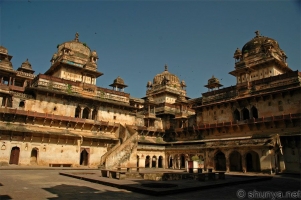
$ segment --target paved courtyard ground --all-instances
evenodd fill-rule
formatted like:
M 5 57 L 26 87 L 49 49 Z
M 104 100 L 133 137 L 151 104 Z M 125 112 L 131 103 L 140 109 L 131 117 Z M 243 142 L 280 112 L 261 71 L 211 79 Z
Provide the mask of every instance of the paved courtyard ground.
M 48 170 L 38 169 L 30 170 L 22 169 L 2 170 L 0 169 L 0 199 L 32 200 L 55 199 L 78 199 L 82 200 L 87 199 L 166 199 L 247 199 L 272 199 L 272 191 L 275 199 L 280 199 L 279 196 L 281 190 L 284 195 L 288 192 L 299 192 L 295 198 L 281 198 L 284 199 L 301 199 L 300 189 L 301 187 L 300 176 L 296 175 L 276 175 L 270 180 L 249 183 L 238 185 L 233 185 L 184 193 L 155 197 L 150 195 L 141 194 L 99 184 L 60 175 L 59 174 L 62 170 Z M 76 170 L 76 172 L 88 172 L 85 170 Z M 89 170 L 89 172 L 97 172 L 97 170 Z M 65 172 L 70 170 L 63 170 Z

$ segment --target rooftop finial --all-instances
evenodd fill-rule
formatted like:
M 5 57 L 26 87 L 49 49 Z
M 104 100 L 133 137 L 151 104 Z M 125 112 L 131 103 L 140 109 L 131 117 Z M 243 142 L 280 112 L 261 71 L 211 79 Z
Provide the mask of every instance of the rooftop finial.
M 255 31 L 256 37 L 260 37 L 260 32 L 257 30 Z
M 79 38 L 78 40 L 79 36 L 78 32 L 76 32 L 75 37 L 75 39 L 74 40 L 78 42 L 79 40 Z
M 168 71 L 168 67 L 166 63 L 165 66 L 165 71 Z

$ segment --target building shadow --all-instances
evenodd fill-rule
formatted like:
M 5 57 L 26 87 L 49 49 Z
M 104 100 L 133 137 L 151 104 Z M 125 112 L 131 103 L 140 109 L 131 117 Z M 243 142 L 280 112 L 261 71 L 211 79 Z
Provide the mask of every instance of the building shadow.
M 0 199 L 3 200 L 9 200 L 13 198 L 8 195 L 0 195 Z
M 45 190 L 53 194 L 57 195 L 57 197 L 52 197 L 47 199 L 94 199 L 107 198 L 120 199 L 124 199 L 131 198 L 133 194 L 132 192 L 115 191 L 99 190 L 85 186 L 81 186 L 71 185 L 61 184 L 63 185 L 58 185 L 53 187 L 47 188 L 42 188 Z

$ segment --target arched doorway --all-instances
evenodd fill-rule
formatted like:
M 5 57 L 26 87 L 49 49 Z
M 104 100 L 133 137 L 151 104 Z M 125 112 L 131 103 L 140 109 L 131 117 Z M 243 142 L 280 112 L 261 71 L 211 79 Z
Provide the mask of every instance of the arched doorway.
M 235 120 L 240 121 L 240 112 L 236 109 L 233 114 L 234 116 L 234 121 L 237 121 Z
M 93 120 L 97 120 L 98 109 L 95 108 L 92 113 L 92 118 Z
M 159 156 L 158 163 L 158 168 L 163 168 L 163 157 L 161 156 Z
M 181 155 L 181 164 L 180 168 L 185 168 L 185 155 Z
M 152 168 L 156 168 L 157 159 L 156 156 L 153 156 L 152 159 Z
M 253 151 L 246 153 L 246 162 L 247 172 L 259 172 L 260 170 L 260 162 L 259 157 L 257 153 Z
M 249 110 L 246 108 L 245 107 L 242 111 L 243 116 L 243 120 L 246 120 L 250 118 L 249 115 Z
M 75 118 L 81 118 L 80 113 L 81 113 L 81 109 L 80 106 L 77 106 L 77 107 L 75 111 Z
M 226 159 L 224 153 L 220 152 L 218 152 L 215 156 L 215 170 L 218 171 L 226 171 Z
M 253 106 L 251 109 L 252 114 L 253 118 L 257 119 L 258 117 L 258 112 L 257 108 Z
M 86 149 L 82 149 L 81 151 L 80 158 L 80 165 L 87 166 L 88 164 L 89 157 L 89 153 Z
M 240 153 L 236 151 L 234 151 L 230 154 L 229 158 L 230 164 L 230 171 L 242 171 L 242 161 Z
M 30 163 L 32 165 L 36 165 L 37 164 L 38 150 L 37 148 L 33 148 L 31 152 Z
M 9 164 L 14 164 L 18 165 L 19 160 L 20 148 L 18 147 L 13 147 L 11 151 L 10 160 Z
M 173 166 L 173 157 L 171 155 L 169 158 L 169 163 L 168 161 L 169 165 L 169 168 L 172 168 Z
M 145 163 L 145 168 L 149 168 L 150 166 L 150 156 L 146 156 Z
M 90 111 L 90 109 L 86 107 L 85 109 L 84 107 L 82 118 L 85 119 L 89 119 Z

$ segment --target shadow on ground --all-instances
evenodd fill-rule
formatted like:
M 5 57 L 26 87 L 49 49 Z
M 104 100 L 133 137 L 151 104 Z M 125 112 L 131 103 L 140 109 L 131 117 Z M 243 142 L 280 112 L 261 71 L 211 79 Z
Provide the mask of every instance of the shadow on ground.
M 45 190 L 53 194 L 57 195 L 57 197 L 47 198 L 50 199 L 90 199 L 109 198 L 120 198 L 118 199 L 125 198 L 129 198 L 132 196 L 132 192 L 113 191 L 101 190 L 97 190 L 89 187 L 63 184 L 62 185 L 58 185 L 53 187 L 47 188 L 42 188 Z

